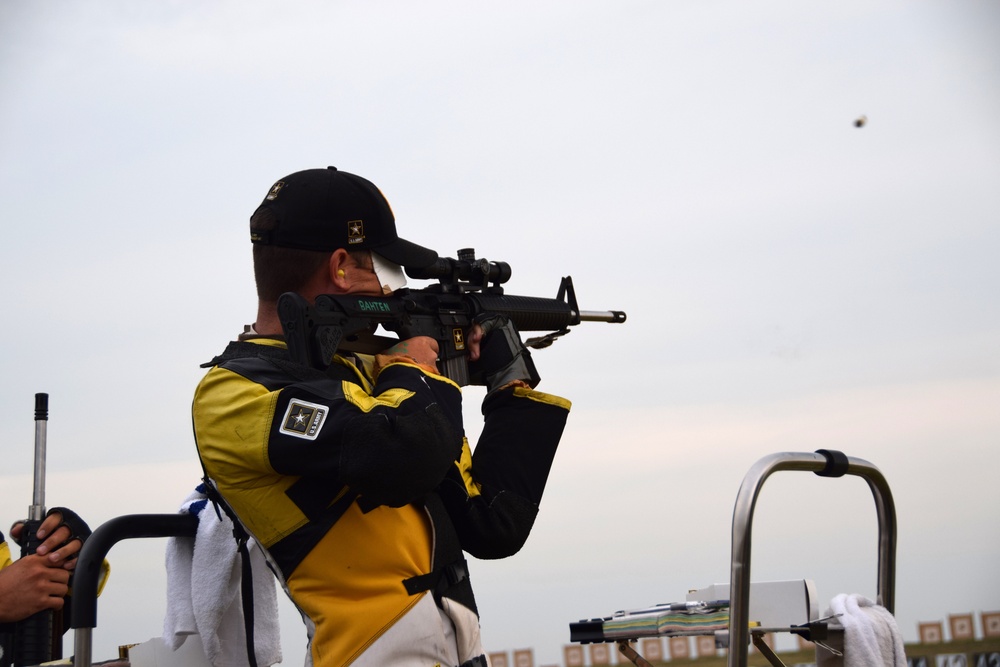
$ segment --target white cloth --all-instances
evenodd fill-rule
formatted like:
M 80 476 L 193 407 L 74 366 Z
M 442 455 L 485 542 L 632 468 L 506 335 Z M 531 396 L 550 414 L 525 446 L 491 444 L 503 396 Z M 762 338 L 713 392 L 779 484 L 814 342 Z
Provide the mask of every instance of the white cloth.
M 844 667 L 907 667 L 903 641 L 894 617 L 885 607 L 878 605 L 869 599 L 858 594 L 840 594 L 831 601 L 830 614 L 840 614 L 839 620 L 844 629 Z
M 187 636 L 198 633 L 205 648 L 206 656 L 214 667 L 245 667 L 248 663 L 241 593 L 242 565 L 233 533 L 232 522 L 225 513 L 216 510 L 204 493 L 204 487 L 200 485 L 182 504 L 180 512 L 197 516 L 199 521 L 196 538 L 180 537 L 169 538 L 166 551 L 167 587 L 167 605 L 163 634 L 164 642 L 174 650 L 181 646 Z M 275 581 L 260 550 L 251 537 L 247 545 L 250 553 L 254 595 L 254 639 L 257 662 L 261 667 L 281 662 L 280 639 Z

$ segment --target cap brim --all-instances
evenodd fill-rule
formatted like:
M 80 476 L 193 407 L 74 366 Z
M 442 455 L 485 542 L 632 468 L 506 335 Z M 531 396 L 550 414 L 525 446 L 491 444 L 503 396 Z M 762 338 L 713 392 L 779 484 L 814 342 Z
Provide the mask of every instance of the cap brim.
M 377 253 L 384 258 L 406 268 L 424 268 L 434 263 L 438 257 L 438 252 L 402 239 L 397 238 L 393 243 L 372 248 L 372 251 Z

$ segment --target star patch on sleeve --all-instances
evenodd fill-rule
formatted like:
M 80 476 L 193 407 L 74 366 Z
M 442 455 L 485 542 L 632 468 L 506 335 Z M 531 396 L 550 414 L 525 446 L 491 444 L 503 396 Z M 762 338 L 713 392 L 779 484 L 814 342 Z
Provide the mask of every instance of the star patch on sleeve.
M 315 440 L 318 436 L 328 413 L 328 406 L 297 400 L 291 400 L 282 421 L 279 432 L 288 435 L 309 440 Z

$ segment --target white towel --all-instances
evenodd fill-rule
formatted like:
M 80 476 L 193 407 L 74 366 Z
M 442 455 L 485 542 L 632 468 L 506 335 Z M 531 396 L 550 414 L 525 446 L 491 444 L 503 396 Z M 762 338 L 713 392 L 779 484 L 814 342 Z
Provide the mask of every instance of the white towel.
M 233 533 L 231 520 L 222 512 L 218 512 L 205 495 L 204 486 L 200 485 L 181 505 L 180 512 L 197 516 L 199 520 L 196 538 L 180 537 L 169 538 L 166 551 L 167 587 L 167 608 L 164 623 L 163 640 L 174 650 L 181 646 L 187 636 L 197 633 L 201 638 L 207 657 L 214 667 L 244 667 L 248 664 L 241 594 L 242 565 Z M 254 639 L 257 662 L 261 667 L 281 662 L 280 641 L 275 581 L 260 550 L 251 537 L 247 545 L 250 553 L 254 596 Z
M 903 641 L 894 617 L 885 607 L 878 605 L 869 599 L 857 594 L 840 594 L 831 601 L 830 614 L 840 614 L 839 620 L 844 628 L 844 667 L 907 667 Z

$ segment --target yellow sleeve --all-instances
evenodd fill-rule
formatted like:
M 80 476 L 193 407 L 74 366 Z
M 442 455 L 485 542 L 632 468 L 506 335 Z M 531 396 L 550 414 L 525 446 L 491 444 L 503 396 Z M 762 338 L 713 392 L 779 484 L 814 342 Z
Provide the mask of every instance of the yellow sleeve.
M 110 565 L 108 561 L 104 560 L 101 565 L 99 583 L 98 581 L 97 595 L 100 596 L 105 586 L 110 575 Z
M 0 544 L 0 569 L 2 569 L 12 564 L 12 560 L 10 555 L 10 551 L 6 541 L 2 541 Z

